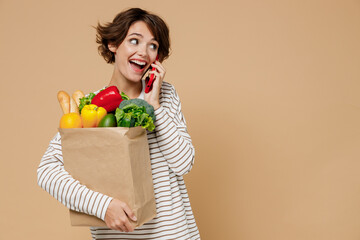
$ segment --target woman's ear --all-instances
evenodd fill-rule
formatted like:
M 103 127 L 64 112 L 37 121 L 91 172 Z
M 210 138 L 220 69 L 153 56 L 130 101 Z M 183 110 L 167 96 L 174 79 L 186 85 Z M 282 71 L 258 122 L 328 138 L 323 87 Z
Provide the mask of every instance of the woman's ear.
M 115 53 L 117 49 L 116 45 L 114 45 L 110 43 L 109 42 L 108 47 L 110 51 Z

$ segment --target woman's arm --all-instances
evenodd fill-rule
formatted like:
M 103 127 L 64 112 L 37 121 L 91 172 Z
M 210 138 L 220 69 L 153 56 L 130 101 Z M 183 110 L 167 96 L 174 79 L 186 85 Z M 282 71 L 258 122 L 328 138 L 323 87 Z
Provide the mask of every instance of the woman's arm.
M 50 143 L 45 153 L 42 158 L 39 166 L 37 170 L 37 175 L 38 185 L 68 208 L 80 212 L 95 216 L 103 220 L 105 219 L 105 215 L 109 204 L 111 202 L 112 198 L 101 193 L 90 190 L 84 185 L 82 185 L 69 174 L 64 168 L 61 145 L 61 137 L 58 132 L 50 142 Z
M 163 87 L 163 91 L 165 92 L 169 91 L 170 97 L 166 99 L 169 109 L 162 106 L 155 110 L 156 119 L 155 124 L 156 136 L 161 151 L 173 172 L 178 176 L 182 176 L 188 173 L 191 169 L 194 163 L 195 152 L 190 135 L 188 134 L 187 129 L 186 122 L 181 110 L 181 102 L 174 87 L 169 84 L 172 88 Z

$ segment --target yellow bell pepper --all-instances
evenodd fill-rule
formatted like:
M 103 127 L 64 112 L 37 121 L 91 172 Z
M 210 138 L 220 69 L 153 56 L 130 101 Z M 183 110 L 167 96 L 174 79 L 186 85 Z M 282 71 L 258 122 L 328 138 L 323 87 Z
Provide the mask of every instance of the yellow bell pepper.
M 104 107 L 99 107 L 93 104 L 88 104 L 90 105 L 85 105 L 81 111 L 81 116 L 84 128 L 91 127 L 97 127 L 102 118 L 107 114 L 107 112 Z

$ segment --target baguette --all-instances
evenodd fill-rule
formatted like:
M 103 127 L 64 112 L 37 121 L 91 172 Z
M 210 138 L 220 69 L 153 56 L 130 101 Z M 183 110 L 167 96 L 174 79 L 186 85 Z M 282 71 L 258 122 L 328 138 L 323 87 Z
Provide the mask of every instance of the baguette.
M 79 106 L 80 102 L 80 99 L 84 97 L 85 96 L 83 92 L 80 90 L 78 90 L 74 92 L 72 96 L 72 97 L 75 101 L 77 106 Z
M 70 113 L 74 112 L 79 113 L 79 109 L 74 99 L 72 98 L 70 98 Z
M 58 100 L 62 109 L 63 113 L 66 114 L 70 113 L 70 96 L 64 91 L 59 91 L 57 95 Z

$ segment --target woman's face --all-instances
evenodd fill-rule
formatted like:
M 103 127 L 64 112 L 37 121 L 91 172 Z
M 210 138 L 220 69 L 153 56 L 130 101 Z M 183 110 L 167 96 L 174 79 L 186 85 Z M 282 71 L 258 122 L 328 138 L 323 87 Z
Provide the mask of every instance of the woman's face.
M 154 38 L 153 34 L 151 32 L 148 28 L 146 23 L 142 21 L 137 21 L 132 24 L 129 29 L 127 35 L 121 44 L 117 48 L 111 45 L 108 46 L 110 50 L 115 53 L 115 66 L 126 79 L 136 82 L 140 81 L 142 76 L 149 67 L 151 63 L 155 61 L 158 51 L 159 44 Z

